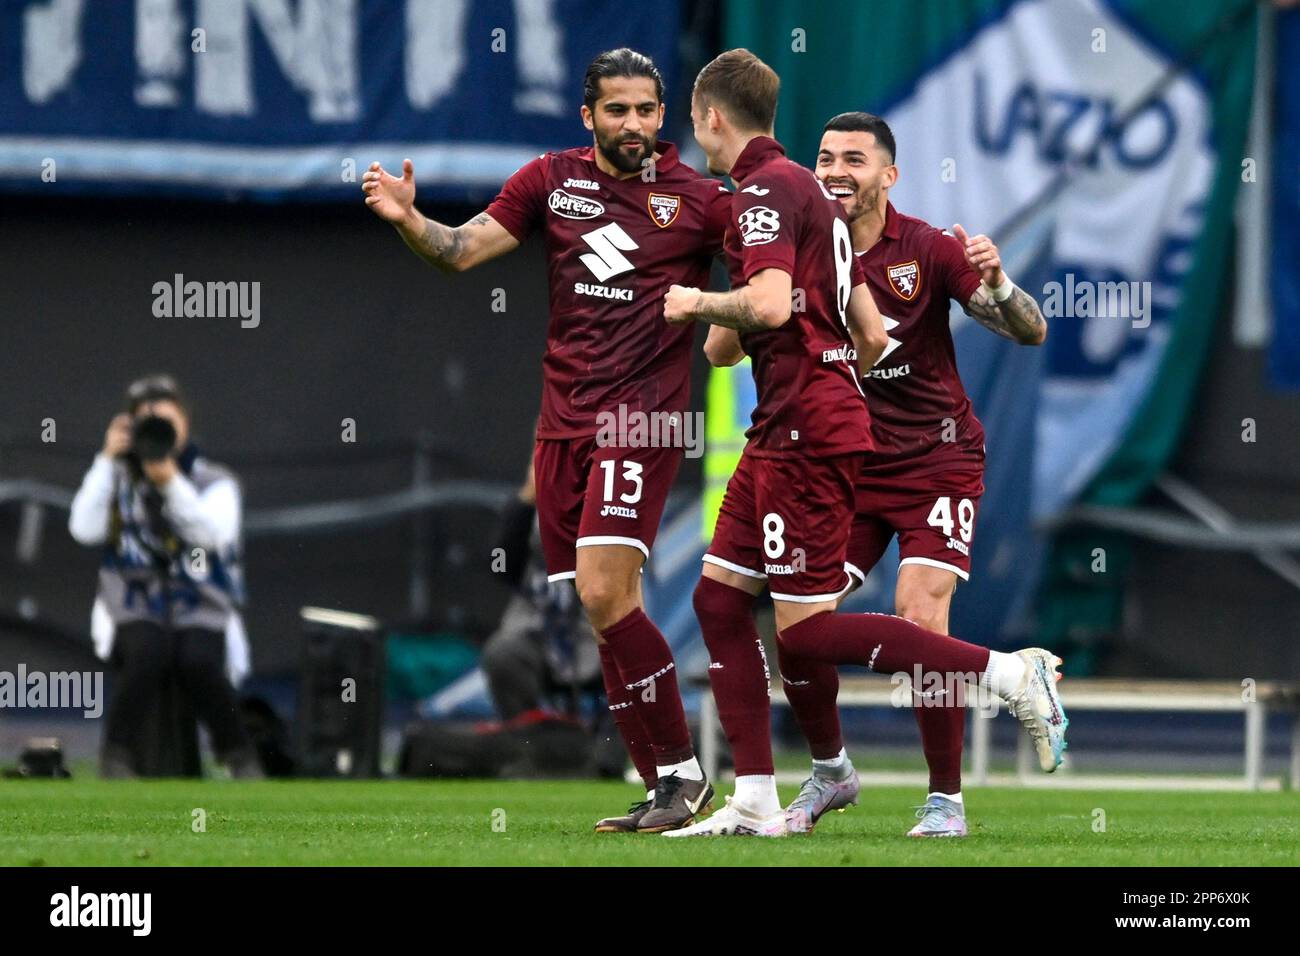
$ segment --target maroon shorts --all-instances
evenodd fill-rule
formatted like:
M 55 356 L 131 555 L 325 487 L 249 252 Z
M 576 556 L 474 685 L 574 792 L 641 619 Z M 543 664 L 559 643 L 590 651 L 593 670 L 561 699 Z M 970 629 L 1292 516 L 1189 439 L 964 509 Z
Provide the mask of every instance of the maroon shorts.
M 543 439 L 536 442 L 534 468 L 540 538 L 549 581 L 575 577 L 576 548 L 590 545 L 619 544 L 635 547 L 647 557 L 658 530 L 666 499 L 683 457 L 682 448 L 609 446 L 598 444 L 595 436 L 570 439 Z
M 901 478 L 885 480 L 860 479 L 856 488 L 856 508 L 845 569 L 862 581 L 884 553 L 895 534 L 899 537 L 900 565 L 917 564 L 949 570 L 963 580 L 969 580 L 971 561 L 970 556 L 979 502 L 983 491 L 982 470 L 970 470 L 910 481 Z
M 750 577 L 767 580 L 772 599 L 808 603 L 835 599 L 852 583 L 845 571 L 845 558 L 851 524 L 854 480 L 863 460 L 859 454 L 820 459 L 755 458 L 745 451 L 727 486 L 713 538 L 704 561 Z

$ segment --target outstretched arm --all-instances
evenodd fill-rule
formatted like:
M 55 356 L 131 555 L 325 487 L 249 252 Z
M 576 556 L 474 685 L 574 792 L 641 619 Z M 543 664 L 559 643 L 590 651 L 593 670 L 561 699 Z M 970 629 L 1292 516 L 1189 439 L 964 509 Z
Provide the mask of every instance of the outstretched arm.
M 503 226 L 486 213 L 481 213 L 459 227 L 449 227 L 425 216 L 414 207 L 415 189 L 413 163 L 408 159 L 403 161 L 403 176 L 393 177 L 378 164 L 373 162 L 363 177 L 362 189 L 366 194 L 365 202 L 378 216 L 393 225 L 409 248 L 428 263 L 445 272 L 464 271 L 515 249 L 520 243 Z
M 983 326 L 1004 337 L 1025 345 L 1041 345 L 1046 339 L 1047 323 L 1037 303 L 1032 296 L 1012 283 L 1002 269 L 998 249 L 986 235 L 968 237 L 963 228 L 958 224 L 953 227 L 953 234 L 963 246 L 967 260 L 981 275 L 983 281 L 964 305 L 964 310 Z

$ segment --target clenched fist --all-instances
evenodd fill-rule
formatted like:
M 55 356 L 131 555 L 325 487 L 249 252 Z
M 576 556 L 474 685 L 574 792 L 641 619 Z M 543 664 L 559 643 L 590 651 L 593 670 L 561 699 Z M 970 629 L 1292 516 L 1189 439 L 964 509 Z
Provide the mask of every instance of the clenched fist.
M 664 312 L 666 321 L 672 325 L 685 325 L 695 320 L 693 312 L 701 294 L 699 288 L 685 287 L 675 284 L 670 286 L 664 297 Z

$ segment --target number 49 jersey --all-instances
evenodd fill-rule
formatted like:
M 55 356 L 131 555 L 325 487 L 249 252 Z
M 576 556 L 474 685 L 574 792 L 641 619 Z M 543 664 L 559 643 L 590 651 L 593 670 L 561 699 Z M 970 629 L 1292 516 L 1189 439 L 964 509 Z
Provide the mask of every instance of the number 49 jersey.
M 730 173 L 739 186 L 732 200 L 732 224 L 725 241 L 733 288 L 745 284 L 762 270 L 775 267 L 791 275 L 793 294 L 791 318 L 779 328 L 742 334 L 742 347 L 751 358 L 758 399 L 747 434 L 746 455 L 771 458 L 817 458 L 863 452 L 872 448 L 867 404 L 857 380 L 856 354 L 844 319 L 851 288 L 866 281 L 853 254 L 849 229 L 842 208 L 810 171 L 787 159 L 781 144 L 764 135 L 750 140 Z
M 687 412 L 693 328 L 668 326 L 663 314 L 663 298 L 670 285 L 707 286 L 712 258 L 721 251 L 731 195 L 717 180 L 706 178 L 679 161 L 675 145 L 660 140 L 652 177 L 617 179 L 599 170 L 592 146 L 545 154 L 516 171 L 485 211 L 521 242 L 539 228 L 543 231 L 548 263 L 550 308 L 538 439 L 564 439 L 591 436 L 598 431 L 602 411 L 618 416 L 620 412 Z

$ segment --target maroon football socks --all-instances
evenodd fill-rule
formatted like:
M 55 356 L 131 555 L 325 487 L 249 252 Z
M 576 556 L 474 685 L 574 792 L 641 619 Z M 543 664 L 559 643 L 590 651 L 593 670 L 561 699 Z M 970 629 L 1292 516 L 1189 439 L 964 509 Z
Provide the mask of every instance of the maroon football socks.
M 763 646 L 752 616 L 753 596 L 744 591 L 702 576 L 693 594 L 693 604 L 710 657 L 708 673 L 720 721 L 731 747 L 737 777 L 774 774 L 771 741 L 769 687 L 770 675 Z
M 637 608 L 600 634 L 617 664 L 619 672 L 652 748 L 654 763 L 661 768 L 693 759 L 694 753 L 681 700 L 671 650 L 662 634 L 641 609 Z
M 647 790 L 654 790 L 657 780 L 655 758 L 649 740 L 634 705 L 633 694 L 626 686 L 608 644 L 599 644 L 601 665 L 609 709 L 632 761 Z
M 846 614 L 825 611 L 813 615 L 780 632 L 779 637 L 782 647 L 791 657 L 806 658 L 825 663 L 865 665 L 879 673 L 912 672 L 919 665 L 924 672 L 946 675 L 969 675 L 976 682 L 988 667 L 990 651 L 986 648 L 928 631 L 909 621 L 892 615 L 866 613 Z
M 795 718 L 809 746 L 813 760 L 831 760 L 837 757 L 844 746 L 841 732 L 837 703 L 839 677 L 836 665 L 791 655 L 782 643 L 778 641 L 778 661 L 785 694 Z
M 966 710 L 965 706 L 953 700 L 950 691 L 937 700 L 927 701 L 917 697 L 913 701 L 925 756 L 929 770 L 929 792 L 950 795 L 959 794 L 961 787 L 961 762 Z

